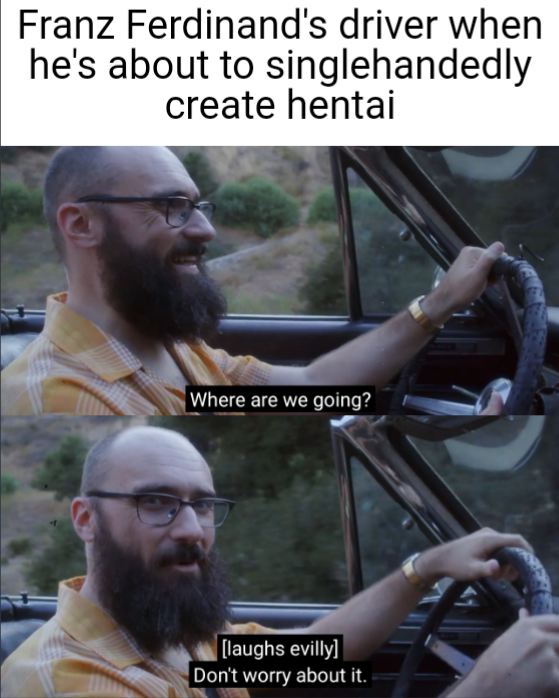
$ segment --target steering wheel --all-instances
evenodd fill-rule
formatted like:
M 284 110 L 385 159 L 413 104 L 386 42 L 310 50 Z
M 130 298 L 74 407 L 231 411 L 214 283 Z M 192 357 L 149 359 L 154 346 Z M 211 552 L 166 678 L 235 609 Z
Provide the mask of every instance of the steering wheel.
M 523 336 L 514 381 L 502 378 L 496 380 L 485 387 L 478 397 L 464 390 L 469 395 L 477 398 L 475 405 L 471 405 L 410 395 L 401 395 L 402 406 L 427 414 L 448 415 L 479 415 L 488 405 L 493 391 L 500 393 L 504 403 L 503 415 L 524 415 L 529 414 L 536 393 L 545 355 L 547 336 L 547 309 L 543 285 L 534 268 L 522 257 L 503 256 L 494 264 L 490 278 L 512 277 L 521 288 L 524 304 Z M 405 412 L 395 412 L 391 405 L 391 414 Z
M 454 582 L 447 589 L 431 610 L 415 638 L 407 654 L 391 697 L 402 698 L 408 694 L 416 672 L 426 648 L 428 648 L 450 665 L 459 673 L 463 675 L 467 674 L 475 662 L 436 637 L 438 630 L 444 618 L 471 583 L 467 582 Z M 526 605 L 531 615 L 553 614 L 553 599 L 550 579 L 541 562 L 532 554 L 521 548 L 504 547 L 494 556 L 501 565 L 508 564 L 514 567 L 525 587 L 524 596 Z

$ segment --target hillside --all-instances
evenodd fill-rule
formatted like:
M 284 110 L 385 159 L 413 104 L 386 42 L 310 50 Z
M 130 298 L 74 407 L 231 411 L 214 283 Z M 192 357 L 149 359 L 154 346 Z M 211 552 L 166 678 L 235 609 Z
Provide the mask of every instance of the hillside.
M 300 311 L 298 292 L 309 263 L 317 264 L 323 258 L 325 241 L 338 233 L 333 226 L 329 229 L 310 229 L 303 223 L 296 228 L 283 231 L 267 241 L 250 232 L 217 226 L 218 238 L 214 255 L 221 258 L 210 262 L 211 273 L 223 284 L 232 312 L 251 313 L 279 313 L 292 314 Z M 256 174 L 271 179 L 300 202 L 304 221 L 312 199 L 319 189 L 330 184 L 328 149 L 312 147 L 220 147 L 194 148 L 180 146 L 172 148 L 181 159 L 190 149 L 203 152 L 218 183 L 241 180 Z M 50 239 L 50 234 L 46 226 L 17 224 L 9 228 L 1 237 L 2 261 L 1 305 L 5 308 L 12 308 L 21 303 L 32 309 L 44 309 L 46 296 L 66 289 L 66 277 Z M 31 188 L 40 187 L 52 153 L 38 152 L 21 148 L 14 163 L 1 163 L 2 181 L 18 181 Z
M 253 175 L 259 175 L 274 180 L 287 191 L 301 200 L 303 204 L 307 204 L 318 189 L 330 185 L 330 168 L 327 147 L 303 147 L 272 146 L 266 147 L 234 146 L 212 147 L 169 146 L 181 159 L 190 151 L 203 152 L 209 163 L 218 182 L 237 181 Z M 18 148 L 17 159 L 12 163 L 1 162 L 1 179 L 20 182 L 31 188 L 41 187 L 46 169 L 54 151 L 39 152 L 24 148 Z

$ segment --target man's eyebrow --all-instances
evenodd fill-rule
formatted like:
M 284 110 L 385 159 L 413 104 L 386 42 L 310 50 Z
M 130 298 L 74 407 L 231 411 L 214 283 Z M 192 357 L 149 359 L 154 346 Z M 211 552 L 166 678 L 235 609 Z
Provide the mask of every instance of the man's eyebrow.
M 136 487 L 133 491 L 134 494 L 150 493 L 159 494 L 168 494 L 176 496 L 182 499 L 181 488 L 167 484 L 154 482 Z M 212 489 L 196 488 L 192 491 L 191 496 L 193 499 L 204 498 L 216 498 L 216 493 Z

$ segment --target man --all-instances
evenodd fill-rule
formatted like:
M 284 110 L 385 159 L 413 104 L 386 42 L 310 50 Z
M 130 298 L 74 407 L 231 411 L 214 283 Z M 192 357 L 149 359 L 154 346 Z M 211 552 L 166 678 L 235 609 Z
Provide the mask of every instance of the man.
M 7 658 L 2 668 L 3 695 L 18 698 L 64 695 L 103 698 L 122 696 L 204 696 L 203 691 L 189 687 L 189 659 L 213 660 L 216 656 L 215 636 L 221 631 L 243 634 L 276 632 L 254 624 L 230 626 L 227 613 L 228 590 L 220 559 L 214 547 L 215 527 L 222 523 L 231 504 L 218 499 L 212 512 L 207 500 L 216 498 L 210 471 L 202 457 L 182 435 L 161 429 L 141 427 L 125 430 L 96 444 L 86 458 L 80 495 L 71 506 L 74 528 L 86 546 L 87 576 L 60 583 L 57 614 Z M 559 688 L 559 617 L 549 616 L 520 619 L 484 653 L 466 679 L 448 694 L 454 698 L 542 697 L 556 695 Z M 309 627 L 289 632 L 344 635 L 344 660 L 367 660 L 392 634 L 423 597 L 416 582 L 398 570 Z M 425 552 L 412 563 L 418 577 L 430 586 L 443 575 L 470 582 L 486 576 L 513 578 L 512 570 L 500 566 L 490 555 L 503 546 L 510 545 L 532 550 L 523 537 L 486 530 Z M 243 689 L 219 689 L 217 694 L 233 698 L 248 695 Z M 165 501 L 170 494 L 178 500 Z
M 199 191 L 179 160 L 165 147 L 71 147 L 58 150 L 47 172 L 44 188 L 45 214 L 68 275 L 68 292 L 48 298 L 45 331 L 2 374 L 2 414 L 26 415 L 47 413 L 101 415 L 185 414 L 185 385 L 374 385 L 380 390 L 430 339 L 434 330 L 484 292 L 492 265 L 504 251 L 499 242 L 486 249 L 465 248 L 439 287 L 413 308 L 414 315 L 406 310 L 374 331 L 321 358 L 304 368 L 271 366 L 250 357 L 231 358 L 224 352 L 211 349 L 203 340 L 212 336 L 227 309 L 224 297 L 201 263 L 206 245 L 216 234 L 209 220 L 214 209 L 211 204 L 198 205 Z M 490 411 L 499 414 L 501 403 L 496 397 Z

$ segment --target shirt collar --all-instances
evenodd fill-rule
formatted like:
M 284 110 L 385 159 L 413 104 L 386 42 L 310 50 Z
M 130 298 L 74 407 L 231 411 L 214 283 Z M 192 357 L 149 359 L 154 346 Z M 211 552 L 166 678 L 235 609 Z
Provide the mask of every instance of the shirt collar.
M 104 332 L 94 324 L 66 306 L 67 292 L 48 297 L 44 333 L 61 351 L 75 358 L 103 380 L 109 383 L 113 383 L 142 369 L 142 363 L 123 344 Z
M 77 577 L 60 583 L 56 618 L 61 628 L 76 641 L 86 646 L 121 671 L 128 666 L 142 663 L 148 658 L 138 647 L 129 634 L 117 625 L 114 620 L 98 606 L 88 600 L 79 593 L 87 577 Z

